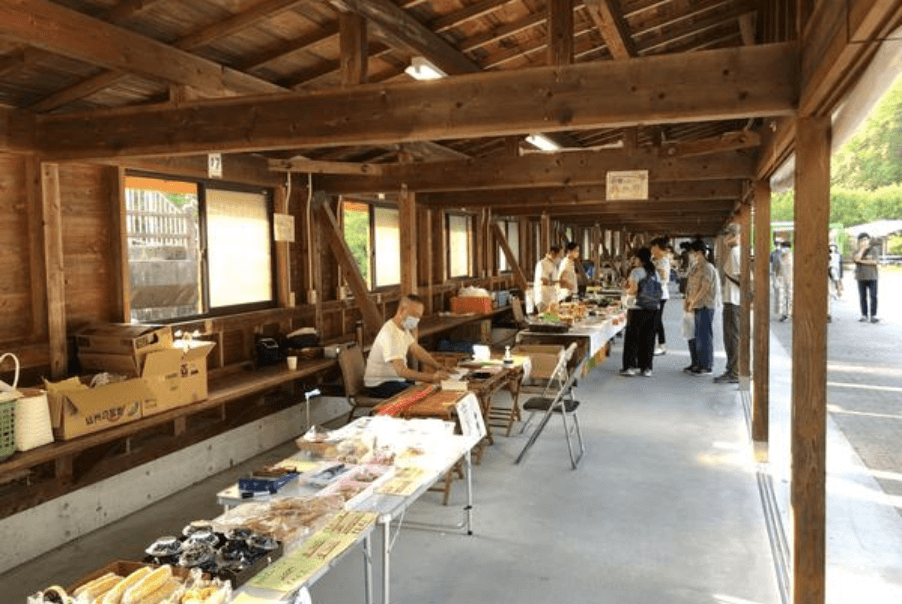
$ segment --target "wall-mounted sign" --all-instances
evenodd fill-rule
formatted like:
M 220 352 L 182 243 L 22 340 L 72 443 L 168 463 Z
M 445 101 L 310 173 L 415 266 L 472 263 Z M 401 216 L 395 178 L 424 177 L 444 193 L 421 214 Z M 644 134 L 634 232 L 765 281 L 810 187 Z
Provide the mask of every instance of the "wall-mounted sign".
M 212 153 L 208 155 L 208 177 L 218 179 L 222 178 L 223 170 L 222 157 L 221 153 Z
M 294 217 L 289 214 L 278 214 L 274 214 L 274 235 L 275 241 L 286 242 L 295 242 L 295 224 Z
M 606 176 L 606 199 L 610 201 L 621 200 L 643 200 L 648 199 L 648 170 L 637 170 L 635 171 L 616 171 L 608 172 Z

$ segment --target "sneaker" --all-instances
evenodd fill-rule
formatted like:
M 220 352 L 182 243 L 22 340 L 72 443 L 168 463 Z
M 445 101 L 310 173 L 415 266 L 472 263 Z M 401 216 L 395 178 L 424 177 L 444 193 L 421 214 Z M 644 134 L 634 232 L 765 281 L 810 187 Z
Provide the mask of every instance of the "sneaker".
M 870 320 L 871 323 L 878 323 L 879 321 L 879 320 L 876 316 L 872 316 Z
M 665 355 L 667 351 L 667 349 L 666 344 L 662 344 L 658 346 L 657 346 L 654 351 L 654 355 Z
M 690 374 L 697 377 L 711 375 L 713 371 L 709 368 L 698 368 Z
M 828 314 L 827 319 L 827 323 L 832 323 L 832 316 Z
M 788 316 L 786 315 L 782 315 L 779 320 L 781 322 L 785 322 L 788 320 Z
M 630 377 L 635 376 L 639 374 L 639 370 L 636 368 L 628 368 L 620 371 L 620 375 L 622 376 L 626 376 Z
M 684 367 L 682 371 L 687 374 L 691 374 L 698 370 L 698 367 L 697 367 L 693 365 L 689 365 L 691 366 Z
M 641 375 L 644 377 L 652 377 L 653 374 L 651 369 L 646 369 L 641 372 Z
M 868 317 L 864 315 L 863 314 L 859 320 L 859 322 L 865 323 L 863 322 L 868 322 Z
M 738 383 L 738 377 L 732 376 L 726 373 L 721 375 L 714 378 L 713 382 L 718 384 L 725 383 Z

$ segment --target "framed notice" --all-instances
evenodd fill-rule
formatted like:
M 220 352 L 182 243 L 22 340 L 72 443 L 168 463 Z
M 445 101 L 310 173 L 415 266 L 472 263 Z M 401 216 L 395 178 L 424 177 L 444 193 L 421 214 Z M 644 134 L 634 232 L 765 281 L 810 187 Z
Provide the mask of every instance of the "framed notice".
M 644 200 L 648 199 L 648 170 L 637 170 L 635 171 L 612 171 L 607 173 L 606 178 L 606 199 L 610 201 L 623 200 Z
M 221 179 L 223 174 L 223 166 L 221 153 L 212 153 L 208 155 L 208 178 L 215 179 Z
M 295 242 L 295 224 L 294 217 L 289 214 L 282 214 L 276 213 L 274 216 L 274 225 L 275 241 L 286 242 Z
M 477 442 L 486 436 L 487 432 L 482 413 L 477 398 L 473 395 L 468 395 L 458 402 L 455 407 L 460 424 L 462 433 L 465 437 L 472 438 L 474 442 Z

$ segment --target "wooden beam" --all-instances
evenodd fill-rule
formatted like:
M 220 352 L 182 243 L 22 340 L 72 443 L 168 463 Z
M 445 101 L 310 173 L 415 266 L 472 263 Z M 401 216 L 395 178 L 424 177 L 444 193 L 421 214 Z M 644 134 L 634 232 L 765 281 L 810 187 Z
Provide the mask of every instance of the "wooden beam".
M 342 269 L 344 277 L 350 287 L 361 312 L 365 329 L 371 338 L 375 338 L 383 323 L 382 317 L 375 303 L 370 296 L 365 282 L 358 266 L 345 241 L 336 217 L 327 204 L 321 203 L 317 209 L 322 229 L 316 229 L 323 233 L 329 247 Z
M 759 443 L 767 443 L 769 439 L 769 376 L 770 304 L 770 270 L 769 255 L 770 251 L 771 193 L 768 181 L 758 180 L 753 182 L 754 192 L 755 236 L 755 267 L 754 318 L 754 342 L 752 416 L 752 439 Z
M 62 238 L 62 207 L 60 187 L 59 168 L 57 164 L 45 163 L 41 165 L 43 209 L 43 231 L 45 272 L 47 288 L 47 311 L 50 373 L 52 379 L 58 379 L 66 374 L 68 363 L 66 317 L 65 272 L 63 243 Z
M 360 15 L 379 28 L 389 42 L 396 44 L 415 55 L 423 56 L 447 74 L 459 74 L 479 72 L 480 67 L 422 24 L 389 0 L 334 0 L 334 3 Z
M 107 11 L 104 16 L 104 20 L 114 23 L 118 23 L 124 21 L 141 12 L 161 1 L 159 0 L 123 0 L 115 6 Z
M 101 162 L 121 166 L 130 170 L 156 173 L 164 175 L 206 179 L 208 175 L 207 156 L 189 156 L 142 158 L 131 158 L 107 162 Z M 270 171 L 269 162 L 260 156 L 226 154 L 222 156 L 223 166 L 223 180 L 271 187 L 284 185 L 285 175 Z
M 587 216 L 634 215 L 638 212 L 645 213 L 684 215 L 701 212 L 715 212 L 719 213 L 732 211 L 736 200 L 722 200 L 676 201 L 643 201 L 633 200 L 622 202 L 616 202 L 610 201 L 599 204 L 589 205 L 565 206 L 550 204 L 537 204 L 529 206 L 511 207 L 499 210 L 493 206 L 497 213 L 505 215 L 530 215 L 546 212 L 555 217 L 583 215 Z
M 125 191 L 125 170 L 120 167 L 105 168 L 105 177 L 107 184 L 109 196 L 110 228 L 110 255 L 111 271 L 117 318 L 118 322 L 131 323 L 131 285 L 128 261 L 128 233 L 126 216 Z
M 714 156 L 684 158 L 659 158 L 655 149 L 644 149 L 632 155 L 625 155 L 619 150 L 602 150 L 576 151 L 553 154 L 530 154 L 519 157 L 502 156 L 454 162 L 439 162 L 416 164 L 384 164 L 381 177 L 323 176 L 316 178 L 317 187 L 335 193 L 373 193 L 397 191 L 402 183 L 419 192 L 459 191 L 597 185 L 606 182 L 606 172 L 620 170 L 648 170 L 650 182 L 685 182 L 749 178 L 753 174 L 754 156 L 733 153 Z
M 678 55 L 473 74 L 432 82 L 409 82 L 386 85 L 364 85 L 348 90 L 211 100 L 188 107 L 150 107 L 39 118 L 39 141 L 49 154 L 61 158 L 95 158 L 130 155 L 169 155 L 211 151 L 244 151 L 312 146 L 372 145 L 434 139 L 467 138 L 633 125 L 646 122 L 667 123 L 721 120 L 754 116 L 793 115 L 796 91 L 794 44 L 780 44 L 695 52 L 691 62 Z
M 791 496 L 793 527 L 793 592 L 795 604 L 822 604 L 825 600 L 826 544 L 826 438 L 827 374 L 827 303 L 828 279 L 827 268 L 830 201 L 830 116 L 816 118 L 799 118 L 797 126 L 795 185 L 795 220 L 806 227 L 794 233 L 792 376 Z
M 429 29 L 437 34 L 460 26 L 465 23 L 487 15 L 504 5 L 514 2 L 516 0 L 482 0 L 475 3 L 437 18 L 428 24 Z
M 508 241 L 498 222 L 493 222 L 492 227 L 495 238 L 499 245 L 507 260 L 508 265 L 511 269 L 513 274 L 515 284 L 524 291 L 528 288 L 528 283 L 520 264 L 519 258 L 510 246 Z
M 755 173 L 758 179 L 769 179 L 773 174 L 791 155 L 794 149 L 794 144 L 796 133 L 796 119 L 784 118 L 782 119 L 767 119 L 762 129 L 762 143 Z
M 0 107 L 0 150 L 14 152 L 31 152 L 36 150 L 36 120 L 34 115 L 28 112 Z
M 296 158 L 289 160 L 269 160 L 269 169 L 278 172 L 292 172 L 310 174 L 362 175 L 370 175 L 377 176 L 382 174 L 383 164 L 323 161 Z
M 418 254 L 416 232 L 416 194 L 408 190 L 406 186 L 402 186 L 400 192 L 398 203 L 401 277 L 401 293 L 405 295 L 418 293 L 417 274 L 417 262 Z
M 492 190 L 441 192 L 422 194 L 418 197 L 418 202 L 427 205 L 464 208 L 491 206 L 498 212 L 503 213 L 505 208 L 546 204 L 578 206 L 583 205 L 596 205 L 606 201 L 606 185 L 601 185 L 544 187 Z M 649 193 L 647 201 L 683 201 L 728 199 L 735 200 L 740 198 L 742 191 L 741 182 L 737 180 L 712 180 L 708 181 L 664 182 L 666 181 L 649 182 Z
M 550 0 L 546 3 L 547 17 L 547 33 L 548 39 L 547 50 L 548 54 L 547 59 L 547 65 L 568 65 L 573 63 L 574 39 L 574 33 L 573 0 Z
M 623 17 L 623 13 L 616 0 L 586 0 L 585 5 L 592 20 L 605 42 L 608 49 L 615 60 L 623 60 L 638 56 L 636 47 L 630 35 L 626 21 Z
M 361 15 L 354 13 L 342 13 L 339 18 L 340 26 L 340 41 L 341 81 L 343 87 L 350 87 L 366 83 L 368 76 L 368 48 L 367 25 L 366 21 Z
M 294 53 L 309 49 L 339 35 L 339 23 L 329 23 L 320 27 L 315 31 L 309 34 L 278 45 L 243 59 L 234 65 L 235 69 L 242 71 L 249 71 Z
M 666 143 L 660 147 L 661 156 L 676 157 L 690 157 L 758 147 L 761 143 L 761 138 L 758 132 L 750 130 L 728 132 L 716 137 L 683 142 Z
M 748 12 L 743 14 L 738 18 L 742 41 L 743 45 L 751 46 L 756 44 L 757 12 Z
M 311 3 L 313 0 L 261 0 L 246 9 L 223 20 L 214 23 L 194 32 L 179 40 L 175 45 L 178 48 L 185 50 L 197 49 L 208 45 L 218 40 L 231 36 L 260 22 L 302 5 Z
M 112 70 L 135 73 L 146 77 L 189 85 L 200 90 L 223 93 L 230 89 L 245 93 L 282 91 L 280 87 L 225 67 L 206 59 L 188 53 L 158 41 L 46 0 L 18 0 L 16 3 L 0 3 L 0 32 L 8 37 L 41 49 Z

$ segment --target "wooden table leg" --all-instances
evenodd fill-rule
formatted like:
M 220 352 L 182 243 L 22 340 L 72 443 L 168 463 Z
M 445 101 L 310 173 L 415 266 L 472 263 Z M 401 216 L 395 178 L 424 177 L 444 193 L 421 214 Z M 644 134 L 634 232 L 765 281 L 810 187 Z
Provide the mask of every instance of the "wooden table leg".
M 520 381 L 519 376 L 514 376 L 508 382 L 508 389 L 511 395 L 511 411 L 506 430 L 505 436 L 509 438 L 514 421 L 521 421 L 521 414 L 519 406 Z

